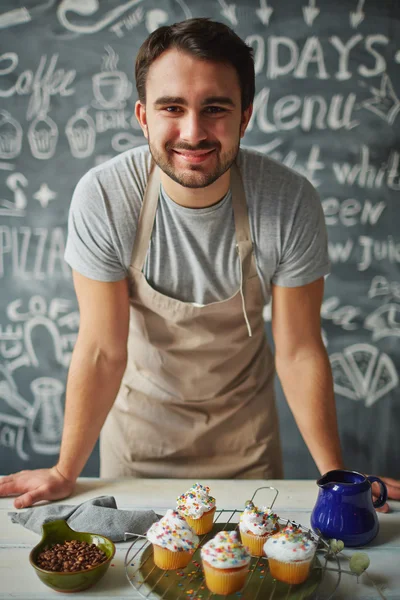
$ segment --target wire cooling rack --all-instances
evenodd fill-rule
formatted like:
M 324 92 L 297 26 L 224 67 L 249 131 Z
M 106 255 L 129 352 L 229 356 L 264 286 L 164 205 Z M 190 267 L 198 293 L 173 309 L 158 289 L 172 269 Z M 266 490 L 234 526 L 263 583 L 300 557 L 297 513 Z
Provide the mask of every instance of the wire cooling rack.
M 176 571 L 164 571 L 155 566 L 153 559 L 153 548 L 145 536 L 126 533 L 125 538 L 132 537 L 133 541 L 127 551 L 125 558 L 125 571 L 128 581 L 141 598 L 152 600 L 215 600 L 224 598 L 226 600 L 330 600 L 337 589 L 341 578 L 341 567 L 339 561 L 335 555 L 336 570 L 329 569 L 329 577 L 327 571 L 327 554 L 329 547 L 327 543 L 308 528 L 295 521 L 279 518 L 280 525 L 285 526 L 290 524 L 299 527 L 313 539 L 317 545 L 317 552 L 308 578 L 303 584 L 291 585 L 273 579 L 270 574 L 267 557 L 252 557 L 245 586 L 241 591 L 227 596 L 221 596 L 214 594 L 207 589 L 201 565 L 200 548 L 220 531 L 239 529 L 239 516 L 243 509 L 217 509 L 214 516 L 214 524 L 211 532 L 200 537 L 200 543 L 187 567 Z M 273 501 L 268 504 L 272 509 L 279 492 L 276 488 L 265 486 L 255 490 L 251 500 L 253 501 L 260 490 L 272 490 L 276 493 Z M 323 583 L 323 595 L 321 589 Z

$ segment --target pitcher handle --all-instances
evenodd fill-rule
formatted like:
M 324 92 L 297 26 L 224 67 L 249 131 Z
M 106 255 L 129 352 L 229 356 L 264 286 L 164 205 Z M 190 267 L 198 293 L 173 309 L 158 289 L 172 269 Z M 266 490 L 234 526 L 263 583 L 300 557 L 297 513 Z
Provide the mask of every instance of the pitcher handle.
M 387 488 L 385 484 L 379 477 L 373 476 L 368 476 L 367 478 L 370 483 L 376 482 L 379 484 L 380 488 L 380 495 L 377 500 L 373 501 L 373 505 L 376 509 L 381 507 L 386 503 L 388 495 L 387 490 Z

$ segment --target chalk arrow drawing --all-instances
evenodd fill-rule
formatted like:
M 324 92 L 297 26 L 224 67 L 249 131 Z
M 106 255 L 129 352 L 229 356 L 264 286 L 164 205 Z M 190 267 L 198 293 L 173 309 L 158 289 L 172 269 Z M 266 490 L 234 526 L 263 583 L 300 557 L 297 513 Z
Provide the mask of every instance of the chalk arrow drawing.
M 306 24 L 311 27 L 316 17 L 319 15 L 320 9 L 316 7 L 316 0 L 309 0 L 309 5 L 305 6 L 303 6 L 303 14 Z
M 357 28 L 359 24 L 363 21 L 365 17 L 365 12 L 364 14 L 363 9 L 365 2 L 365 0 L 358 0 L 356 11 L 351 12 L 350 15 L 350 23 L 353 28 Z
M 268 6 L 268 1 L 266 0 L 260 0 L 260 8 L 256 9 L 256 13 L 259 18 L 264 25 L 269 25 L 269 22 L 274 9 Z
M 218 0 L 218 2 L 221 7 L 221 14 L 234 26 L 236 26 L 238 23 L 235 12 L 236 10 L 236 5 L 234 4 L 228 5 L 226 1 L 224 0 Z

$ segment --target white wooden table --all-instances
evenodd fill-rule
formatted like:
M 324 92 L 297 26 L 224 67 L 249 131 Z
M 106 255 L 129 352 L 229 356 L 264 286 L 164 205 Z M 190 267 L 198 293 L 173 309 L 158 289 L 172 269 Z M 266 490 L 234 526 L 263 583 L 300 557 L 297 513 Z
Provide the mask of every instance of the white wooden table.
M 335 600 L 374 599 L 400 600 L 400 502 L 391 502 L 392 512 L 388 514 L 379 514 L 380 532 L 375 540 L 362 550 L 367 552 L 371 561 L 368 573 L 361 576 L 358 583 L 355 576 L 343 574 L 339 587 L 334 596 Z M 31 567 L 28 558 L 31 548 L 38 543 L 40 536 L 11 521 L 6 512 L 14 510 L 11 498 L 0 498 L 0 598 L 9 598 L 25 600 L 40 600 L 55 599 L 60 600 L 63 596 L 42 584 Z M 82 478 L 78 482 L 74 496 L 60 503 L 77 504 L 99 495 L 113 495 L 116 499 L 118 507 L 124 509 L 137 509 L 152 508 L 161 514 L 168 508 L 174 508 L 176 497 L 190 487 L 195 482 L 191 480 L 126 479 L 113 481 L 88 478 Z M 283 481 L 215 480 L 206 481 L 202 480 L 203 484 L 210 486 L 212 495 L 216 497 L 219 508 L 242 509 L 246 500 L 252 496 L 255 489 L 264 485 L 270 485 L 279 489 L 279 495 L 273 509 L 283 518 L 291 519 L 308 527 L 311 511 L 315 503 L 318 489 L 314 481 Z M 130 542 L 118 543 L 113 565 L 97 585 L 87 591 L 74 595 L 74 599 L 82 600 L 94 597 L 104 599 L 139 600 L 140 596 L 127 580 L 124 567 L 124 560 Z M 272 500 L 271 490 L 258 492 L 257 499 L 261 504 Z M 327 574 L 318 596 L 323 598 L 325 583 L 329 583 L 331 574 Z M 382 596 L 372 584 L 371 579 L 379 586 Z M 354 550 L 346 549 L 344 553 L 349 557 Z M 343 569 L 348 564 L 344 560 Z

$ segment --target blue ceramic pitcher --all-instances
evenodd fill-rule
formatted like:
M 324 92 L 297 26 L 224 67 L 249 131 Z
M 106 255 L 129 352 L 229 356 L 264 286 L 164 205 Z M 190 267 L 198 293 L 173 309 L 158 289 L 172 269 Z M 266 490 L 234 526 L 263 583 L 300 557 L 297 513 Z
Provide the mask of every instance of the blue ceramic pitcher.
M 311 525 L 316 533 L 320 532 L 322 536 L 329 539 L 333 538 L 342 540 L 345 546 L 361 546 L 367 544 L 378 534 L 379 524 L 375 509 L 384 505 L 387 499 L 387 489 L 382 480 L 375 476 L 365 476 L 359 472 L 344 470 L 334 470 L 328 472 L 317 481 L 319 488 L 318 498 L 311 515 Z M 372 482 L 377 482 L 380 487 L 380 497 L 373 503 L 371 488 Z

